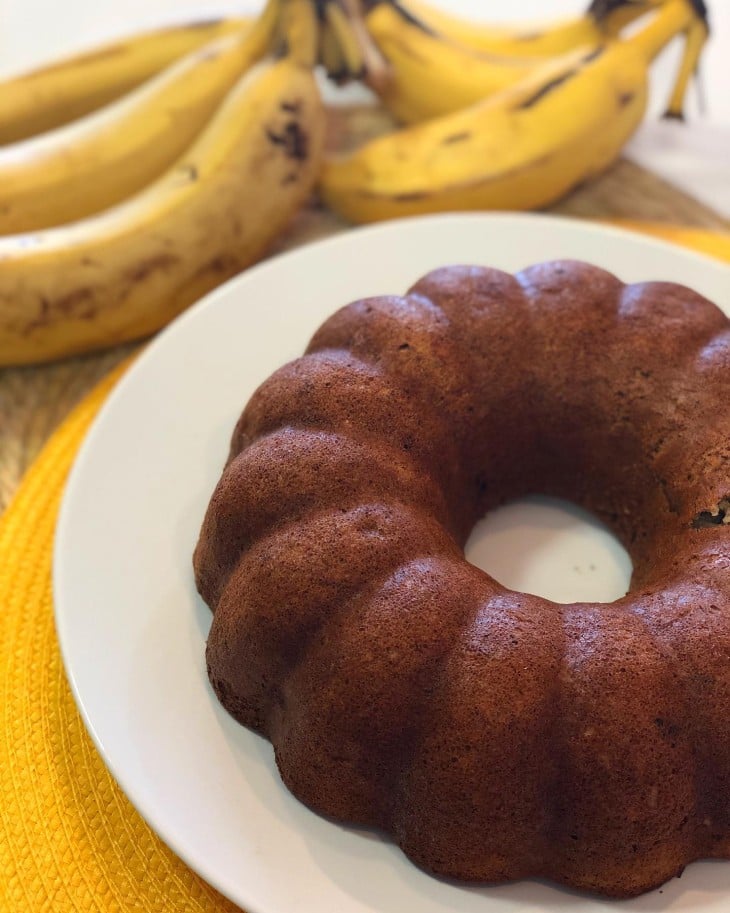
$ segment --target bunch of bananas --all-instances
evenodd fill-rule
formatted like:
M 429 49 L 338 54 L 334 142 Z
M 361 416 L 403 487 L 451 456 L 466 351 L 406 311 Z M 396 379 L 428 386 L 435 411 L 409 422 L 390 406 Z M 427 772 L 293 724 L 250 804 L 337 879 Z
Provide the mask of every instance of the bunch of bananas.
M 260 258 L 318 184 L 321 196 L 331 208 L 355 223 L 446 209 L 533 208 L 546 205 L 612 163 L 644 114 L 649 62 L 677 33 L 686 35 L 686 51 L 668 109 L 677 117 L 708 33 L 702 0 L 595 0 L 585 15 L 537 29 L 480 27 L 449 17 L 419 0 L 268 0 L 255 21 L 235 19 L 198 23 L 151 33 L 4 83 L 0 96 L 0 236 L 0 365 L 34 362 L 108 346 L 153 333 L 197 298 Z M 324 159 L 326 116 L 315 75 L 318 64 L 336 84 L 358 79 L 370 86 L 404 127 L 334 160 Z M 645 13 L 648 21 L 627 39 L 622 30 Z
M 316 11 L 310 0 L 270 0 L 255 23 L 228 22 L 166 32 L 6 84 L 0 107 L 3 136 L 24 136 L 31 129 L 56 128 L 0 148 L 0 301 L 0 364 L 28 363 L 99 348 L 148 335 L 163 326 L 188 305 L 259 258 L 312 191 L 321 169 L 326 118 L 314 72 L 318 54 L 319 29 Z M 82 111 L 87 115 L 63 124 Z
M 352 222 L 365 222 L 436 211 L 471 209 L 537 209 L 548 205 L 612 165 L 643 118 L 647 104 L 649 66 L 658 53 L 678 34 L 687 37 L 685 54 L 668 107 L 669 115 L 681 116 L 685 93 L 708 34 L 702 0 L 598 0 L 582 19 L 529 33 L 471 29 L 413 0 L 381 0 L 367 14 L 368 33 L 391 69 L 391 79 L 372 82 L 383 103 L 407 127 L 368 143 L 352 153 L 326 163 L 319 186 L 325 203 Z M 622 28 L 647 13 L 630 38 L 622 36 Z

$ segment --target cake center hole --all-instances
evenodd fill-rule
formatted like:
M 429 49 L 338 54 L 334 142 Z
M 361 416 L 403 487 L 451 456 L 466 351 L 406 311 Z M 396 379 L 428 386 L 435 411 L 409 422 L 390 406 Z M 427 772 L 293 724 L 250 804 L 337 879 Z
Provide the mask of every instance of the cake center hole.
M 466 559 L 510 589 L 543 597 L 558 603 L 585 602 L 612 602 L 626 594 L 629 588 L 633 566 L 629 554 L 607 526 L 590 513 L 567 501 L 541 496 L 534 496 L 513 502 L 490 513 L 476 525 L 466 545 Z

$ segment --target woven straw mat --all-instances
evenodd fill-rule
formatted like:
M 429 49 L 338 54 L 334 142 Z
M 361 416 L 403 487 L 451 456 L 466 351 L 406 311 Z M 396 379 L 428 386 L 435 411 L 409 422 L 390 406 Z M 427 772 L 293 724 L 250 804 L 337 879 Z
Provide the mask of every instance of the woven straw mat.
M 61 495 L 71 464 L 88 427 L 123 369 L 116 370 L 83 401 L 48 442 L 0 522 L 0 867 L 0 913 L 98 913 L 163 913 L 233 913 L 237 910 L 175 857 L 140 818 L 109 774 L 83 726 L 66 681 L 54 627 L 51 585 L 51 559 L 55 525 Z

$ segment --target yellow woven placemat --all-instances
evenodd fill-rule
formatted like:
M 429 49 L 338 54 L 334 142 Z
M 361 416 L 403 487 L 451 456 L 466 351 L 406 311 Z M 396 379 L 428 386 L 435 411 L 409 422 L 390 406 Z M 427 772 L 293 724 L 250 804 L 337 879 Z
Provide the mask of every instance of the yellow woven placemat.
M 124 368 L 110 375 L 83 401 L 54 435 L 32 467 L 0 523 L 0 912 L 5 913 L 57 913 L 178 911 L 232 913 L 237 910 L 182 863 L 143 822 L 112 779 L 89 738 L 71 696 L 62 665 L 53 620 L 51 580 L 51 560 L 54 531 L 61 495 L 71 464 L 88 427 Z

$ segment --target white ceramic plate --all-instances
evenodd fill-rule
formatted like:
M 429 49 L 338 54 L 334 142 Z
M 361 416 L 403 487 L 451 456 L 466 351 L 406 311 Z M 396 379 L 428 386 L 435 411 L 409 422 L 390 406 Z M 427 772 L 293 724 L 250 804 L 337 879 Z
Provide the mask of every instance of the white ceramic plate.
M 386 838 L 323 821 L 296 801 L 279 782 L 269 744 L 235 724 L 221 709 L 208 685 L 203 656 L 210 615 L 194 591 L 190 558 L 205 508 L 220 471 L 233 424 L 252 391 L 278 366 L 301 353 L 314 329 L 334 310 L 358 296 L 401 292 L 429 268 L 456 262 L 491 265 L 511 270 L 558 256 L 584 259 L 614 270 L 623 280 L 662 279 L 684 282 L 730 309 L 730 270 L 710 260 L 616 230 L 542 216 L 458 215 L 397 222 L 352 232 L 269 261 L 218 290 L 178 320 L 151 345 L 109 398 L 82 449 L 68 484 L 58 528 L 54 577 L 58 633 L 71 685 L 91 735 L 115 777 L 145 819 L 184 860 L 224 894 L 251 913 L 394 913 L 596 911 L 616 906 L 534 881 L 490 889 L 455 886 L 420 873 Z M 730 863 L 698 863 L 662 890 L 621 906 L 625 911 L 725 911 L 730 910 Z M 548 548 L 542 582 L 531 581 L 529 566 L 503 570 L 512 586 L 561 589 L 560 560 L 576 563 L 570 517 L 545 535 L 544 514 L 529 510 L 505 525 L 498 517 L 486 534 L 498 547 L 510 525 Z M 600 540 L 600 533 L 579 561 L 596 566 L 600 589 L 620 588 L 627 574 L 620 555 Z

